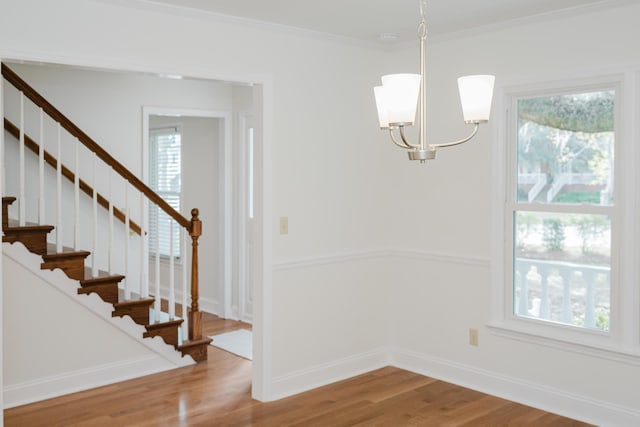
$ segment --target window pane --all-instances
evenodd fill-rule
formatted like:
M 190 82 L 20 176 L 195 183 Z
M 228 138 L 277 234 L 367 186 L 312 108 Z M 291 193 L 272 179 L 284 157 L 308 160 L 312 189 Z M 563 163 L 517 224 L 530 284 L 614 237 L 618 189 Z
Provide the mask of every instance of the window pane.
M 150 145 L 149 180 L 151 188 L 171 206 L 179 212 L 180 208 L 181 176 L 181 136 L 179 127 L 166 128 L 151 130 L 149 135 Z M 171 252 L 170 248 L 173 247 L 173 255 L 179 258 L 181 254 L 180 235 L 180 226 L 176 224 L 163 212 L 158 213 L 157 205 L 149 204 L 149 248 L 150 256 L 155 256 L 156 251 L 163 256 L 169 256 Z
M 588 328 L 609 330 L 610 296 L 610 219 L 607 215 L 546 213 L 538 212 L 515 212 L 514 219 L 513 311 L 516 315 Z
M 615 90 L 521 99 L 517 103 L 518 122 L 517 127 L 517 198 L 518 202 L 609 205 L 613 203 L 614 118 Z

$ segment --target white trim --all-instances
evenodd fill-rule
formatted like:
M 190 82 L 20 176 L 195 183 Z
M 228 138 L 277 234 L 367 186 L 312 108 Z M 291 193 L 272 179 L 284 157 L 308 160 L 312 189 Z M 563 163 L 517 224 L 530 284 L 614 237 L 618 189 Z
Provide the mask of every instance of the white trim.
M 4 145 L 5 141 L 4 130 L 0 134 L 0 197 L 4 197 L 5 185 L 4 187 L 5 173 L 5 154 Z M 4 329 L 3 321 L 4 317 L 3 308 L 4 303 L 3 298 L 3 292 L 0 292 L 0 335 Z M 0 118 L 4 119 L 4 84 L 0 84 Z M 0 289 L 4 289 L 3 278 L 4 278 L 3 265 L 3 257 L 0 257 Z M 3 353 L 4 355 L 4 339 L 0 337 L 0 366 L 4 366 Z M 4 402 L 3 388 L 0 386 L 0 413 L 3 413 L 4 409 Z M 4 377 L 3 370 L 0 370 L 0 384 L 4 384 Z M 4 427 L 4 417 L 0 417 L 0 427 Z M 2 58 L 0 55 L 0 65 L 2 62 Z M 3 83 L 5 79 L 0 79 Z
M 246 290 L 254 288 L 255 274 L 255 260 L 252 253 L 248 250 L 250 238 L 252 240 L 255 227 L 255 218 L 248 218 L 250 192 L 249 188 L 254 186 L 254 182 L 250 182 L 249 178 L 253 178 L 253 171 L 249 174 L 249 166 L 248 134 L 249 128 L 256 129 L 252 123 L 255 115 L 253 112 L 239 111 L 237 119 L 236 142 L 234 163 L 236 171 L 235 178 L 236 197 L 235 202 L 236 213 L 234 217 L 238 219 L 234 230 L 237 236 L 237 246 L 234 252 L 237 258 L 236 269 L 238 298 L 239 304 L 232 310 L 235 318 L 250 323 L 252 318 L 252 307 L 248 310 L 249 304 L 253 305 L 252 296 Z M 249 267 L 253 270 L 248 271 Z
M 222 200 L 221 208 L 222 220 L 220 223 L 220 235 L 223 236 L 222 246 L 223 261 L 222 272 L 223 294 L 221 299 L 224 301 L 224 317 L 229 319 L 232 315 L 232 297 L 233 293 L 232 284 L 233 252 L 232 254 L 233 231 L 233 172 L 234 168 L 233 163 L 233 131 L 232 112 L 228 112 L 224 118 L 221 129 L 219 129 L 220 137 L 223 137 L 222 154 L 219 159 L 222 175 L 220 192 Z
M 72 393 L 165 371 L 179 367 L 168 363 L 161 356 L 150 356 L 117 362 L 47 377 L 31 381 L 10 385 L 3 387 L 5 408 L 10 408 Z
M 625 407 L 575 394 L 558 389 L 462 364 L 404 349 L 394 349 L 391 358 L 391 364 L 396 367 L 482 392 L 560 415 L 605 427 L 640 425 L 640 411 L 632 408 Z
M 411 250 L 396 250 L 389 250 L 388 252 L 390 256 L 407 259 L 411 259 L 424 261 L 445 263 L 449 263 L 486 268 L 490 267 L 490 262 L 489 258 L 466 255 L 456 255 L 449 253 L 441 253 Z
M 261 94 L 263 118 L 261 122 L 255 122 L 258 126 L 262 125 L 262 132 L 257 131 L 254 148 L 254 171 L 256 182 L 254 189 L 254 231 L 256 249 L 253 305 L 253 351 L 252 376 L 252 398 L 263 401 L 273 400 L 272 395 L 273 333 L 273 280 L 272 269 L 273 247 L 272 212 L 273 207 L 272 180 L 272 154 L 274 110 L 274 84 L 271 80 L 263 82 L 260 91 L 253 92 L 258 100 Z
M 333 361 L 290 373 L 273 379 L 273 391 L 272 396 L 274 400 L 280 399 L 319 387 L 346 379 L 388 366 L 390 361 L 389 356 L 389 349 L 385 348 L 381 348 L 346 357 Z
M 134 0 L 133 2 L 129 0 L 96 0 L 101 2 L 111 4 L 116 3 L 127 8 L 133 8 L 145 11 L 153 10 L 152 11 L 195 19 L 206 20 L 213 24 L 218 23 L 223 24 L 242 25 L 250 28 L 282 34 L 290 34 L 299 37 L 303 37 L 315 40 L 326 41 L 328 40 L 347 45 L 369 48 L 380 48 L 385 46 L 376 39 L 370 41 L 352 37 L 282 24 L 243 17 L 230 15 L 181 5 L 162 3 L 151 0 Z
M 179 15 L 191 18 L 208 20 L 214 23 L 223 23 L 239 25 L 244 25 L 251 28 L 304 37 L 320 40 L 329 40 L 348 45 L 388 50 L 415 46 L 415 38 L 401 39 L 397 43 L 392 43 L 373 38 L 369 40 L 299 27 L 243 17 L 228 15 L 207 10 L 172 4 L 162 3 L 152 0 L 136 0 L 132 2 L 128 0 L 96 0 L 104 3 L 111 4 L 115 3 L 124 7 L 142 10 L 151 10 L 167 14 Z M 429 43 L 467 38 L 484 33 L 539 23 L 584 14 L 597 12 L 627 5 L 634 4 L 636 0 L 602 0 L 596 3 L 572 6 L 566 8 L 508 20 L 491 24 L 483 25 L 461 30 L 430 34 Z
M 519 330 L 522 335 L 519 339 L 540 344 L 546 339 L 545 345 L 564 350 L 586 352 L 595 357 L 621 361 L 635 365 L 640 363 L 639 326 L 633 321 L 638 319 L 638 293 L 631 284 L 635 282 L 637 248 L 633 239 L 624 239 L 623 235 L 636 235 L 637 231 L 631 207 L 638 202 L 633 190 L 638 179 L 634 166 L 638 153 L 632 138 L 639 132 L 633 125 L 638 101 L 636 77 L 638 73 L 624 68 L 616 71 L 611 69 L 600 75 L 584 75 L 517 84 L 506 84 L 498 88 L 497 105 L 498 117 L 493 128 L 499 142 L 493 145 L 493 186 L 494 190 L 492 210 L 493 226 L 491 280 L 492 290 L 491 331 L 504 337 L 515 338 Z M 513 144 L 508 143 L 513 140 L 512 118 L 515 99 L 524 97 L 568 93 L 606 88 L 614 88 L 616 92 L 615 113 L 616 120 L 615 171 L 616 204 L 612 206 L 593 206 L 533 205 L 512 200 L 515 193 L 515 179 L 508 174 L 515 170 Z M 610 214 L 612 218 L 611 277 L 611 329 L 609 333 L 523 318 L 512 313 L 513 289 L 509 279 L 512 275 L 512 247 L 511 212 L 524 210 L 552 212 L 585 212 L 597 214 Z
M 490 24 L 478 26 L 466 29 L 439 34 L 430 35 L 428 40 L 432 43 L 469 38 L 486 33 L 504 30 L 542 23 L 546 23 L 552 20 L 562 19 L 591 13 L 595 13 L 619 7 L 636 4 L 636 0 L 602 0 L 595 3 L 571 6 L 566 8 L 507 20 Z
M 396 258 L 416 260 L 430 262 L 452 263 L 456 264 L 488 268 L 490 264 L 489 260 L 483 257 L 461 256 L 450 254 L 429 252 L 413 250 L 389 249 L 380 249 L 376 250 L 357 251 L 338 254 L 294 259 L 278 262 L 273 264 L 273 271 L 284 271 L 302 269 L 317 266 L 351 262 L 384 258 Z
M 539 345 L 559 350 L 572 352 L 596 358 L 623 363 L 633 366 L 640 366 L 640 351 L 627 351 L 623 348 L 608 348 L 601 344 L 595 344 L 587 339 L 582 341 L 574 340 L 570 341 L 565 338 L 556 338 L 541 331 L 545 325 L 539 325 L 538 329 L 533 328 L 529 330 L 522 327 L 510 327 L 509 323 L 498 322 L 496 323 L 490 323 L 486 325 L 494 335 L 501 337 Z M 579 330 L 578 333 L 582 333 L 587 337 L 591 334 L 597 335 L 597 331 L 585 330 Z M 557 325 L 554 327 L 565 327 L 565 325 Z

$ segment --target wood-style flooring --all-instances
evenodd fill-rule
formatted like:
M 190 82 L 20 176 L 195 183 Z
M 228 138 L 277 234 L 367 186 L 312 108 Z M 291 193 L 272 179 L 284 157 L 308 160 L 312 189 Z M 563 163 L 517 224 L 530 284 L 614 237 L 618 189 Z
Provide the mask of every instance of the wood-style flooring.
M 301 427 L 380 426 L 588 426 L 586 424 L 399 369 L 389 367 L 275 402 L 261 403 L 251 399 L 251 362 L 210 346 L 208 352 L 209 361 L 187 367 L 6 410 L 4 414 L 5 426 L 229 426 L 297 426 Z M 207 336 L 249 326 L 238 322 L 223 320 L 205 313 L 204 331 Z

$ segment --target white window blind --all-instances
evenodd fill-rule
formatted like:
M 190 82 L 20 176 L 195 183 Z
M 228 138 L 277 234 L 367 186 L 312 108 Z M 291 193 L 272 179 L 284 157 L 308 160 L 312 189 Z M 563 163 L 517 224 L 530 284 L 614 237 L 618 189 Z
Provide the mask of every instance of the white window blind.
M 149 153 L 149 179 L 150 187 L 171 206 L 179 212 L 181 207 L 181 130 L 179 126 L 150 130 Z M 181 256 L 180 231 L 180 226 L 173 221 L 164 211 L 158 209 L 155 204 L 150 204 L 149 219 L 150 228 L 149 233 L 149 254 L 154 257 L 157 251 L 163 257 L 170 256 L 172 221 L 173 223 L 173 255 L 178 258 Z

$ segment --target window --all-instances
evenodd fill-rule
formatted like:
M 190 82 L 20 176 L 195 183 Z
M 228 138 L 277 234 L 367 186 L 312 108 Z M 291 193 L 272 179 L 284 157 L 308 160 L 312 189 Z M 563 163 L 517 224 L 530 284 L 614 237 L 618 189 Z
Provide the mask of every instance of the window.
M 181 130 L 179 126 L 149 130 L 149 179 L 150 187 L 170 205 L 179 212 L 180 208 L 181 188 Z M 179 258 L 181 253 L 180 236 L 180 227 L 164 212 L 158 209 L 156 205 L 150 203 L 149 214 L 150 221 L 149 242 L 149 252 L 152 257 L 158 252 L 163 258 L 171 255 L 171 245 L 173 245 L 173 255 Z
M 512 219 L 513 244 L 511 249 L 513 312 L 518 316 L 579 327 L 608 331 L 610 321 L 611 281 L 611 232 L 612 206 L 614 202 L 614 179 L 615 133 L 614 129 L 615 89 L 600 89 L 592 91 L 582 91 L 559 95 L 547 95 L 515 99 L 514 133 L 516 154 L 515 167 L 511 169 L 511 177 L 517 184 L 509 205 L 509 215 Z
M 626 119 L 634 104 L 634 92 L 623 90 L 636 75 L 627 74 L 566 83 L 505 88 L 502 99 L 506 112 L 495 153 L 496 164 L 495 259 L 493 271 L 494 301 L 493 321 L 489 325 L 495 334 L 581 351 L 587 348 L 606 357 L 632 357 L 635 364 L 640 353 L 640 325 L 636 324 L 639 311 L 636 270 L 633 254 L 638 253 L 634 209 L 638 196 L 634 160 L 637 152 L 632 139 L 634 122 Z

